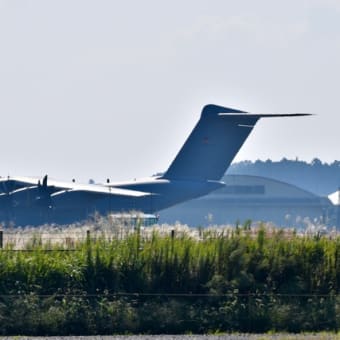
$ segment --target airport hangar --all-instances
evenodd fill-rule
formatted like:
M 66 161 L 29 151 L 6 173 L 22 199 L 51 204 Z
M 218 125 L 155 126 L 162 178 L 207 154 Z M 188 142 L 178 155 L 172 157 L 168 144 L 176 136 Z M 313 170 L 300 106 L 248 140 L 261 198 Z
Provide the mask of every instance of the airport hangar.
M 223 225 L 239 223 L 243 224 L 246 220 L 269 222 L 282 227 L 304 227 L 310 223 L 317 224 L 324 224 L 340 228 L 339 207 L 329 197 L 322 197 L 287 183 L 269 178 L 247 175 L 227 175 L 222 179 L 226 184 L 226 186 L 202 197 L 179 204 L 160 212 L 160 223 L 174 223 L 178 222 L 194 226 Z

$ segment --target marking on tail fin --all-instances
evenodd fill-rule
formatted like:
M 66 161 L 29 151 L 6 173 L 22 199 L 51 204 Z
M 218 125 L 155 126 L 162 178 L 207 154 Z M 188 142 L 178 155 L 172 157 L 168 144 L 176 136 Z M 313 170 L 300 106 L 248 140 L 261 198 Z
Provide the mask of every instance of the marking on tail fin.
M 239 127 L 243 127 L 252 128 L 255 126 L 253 125 L 239 124 L 238 125 Z

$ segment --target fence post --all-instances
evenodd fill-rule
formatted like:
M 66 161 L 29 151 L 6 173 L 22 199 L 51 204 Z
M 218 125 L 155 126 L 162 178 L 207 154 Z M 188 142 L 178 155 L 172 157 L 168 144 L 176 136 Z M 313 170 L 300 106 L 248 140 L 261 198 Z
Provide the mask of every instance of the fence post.
M 4 248 L 3 247 L 3 232 L 4 231 L 0 230 L 0 249 Z
M 173 229 L 171 229 L 171 252 L 172 256 L 174 252 L 174 246 L 175 230 Z
M 90 244 L 90 230 L 87 230 L 86 233 L 86 240 L 88 247 Z

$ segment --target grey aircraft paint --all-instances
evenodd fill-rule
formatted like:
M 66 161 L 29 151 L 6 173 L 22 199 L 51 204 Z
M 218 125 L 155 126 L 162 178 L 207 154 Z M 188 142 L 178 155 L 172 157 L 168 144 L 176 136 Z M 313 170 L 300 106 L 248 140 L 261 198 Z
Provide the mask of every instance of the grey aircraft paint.
M 46 175 L 42 180 L 32 178 L 10 177 L 0 179 L 0 219 L 6 226 L 10 223 L 17 225 L 38 225 L 46 223 L 56 223 L 63 224 L 83 220 L 88 218 L 96 213 L 105 214 L 112 212 L 128 212 L 132 210 L 137 210 L 146 213 L 154 213 L 184 201 L 199 197 L 224 186 L 220 180 L 259 119 L 265 117 L 301 116 L 309 114 L 285 114 L 281 115 L 249 114 L 243 111 L 214 105 L 208 105 L 203 108 L 200 119 L 180 151 L 164 175 L 125 183 L 115 183 L 83 185 L 73 183 L 65 183 L 48 180 Z

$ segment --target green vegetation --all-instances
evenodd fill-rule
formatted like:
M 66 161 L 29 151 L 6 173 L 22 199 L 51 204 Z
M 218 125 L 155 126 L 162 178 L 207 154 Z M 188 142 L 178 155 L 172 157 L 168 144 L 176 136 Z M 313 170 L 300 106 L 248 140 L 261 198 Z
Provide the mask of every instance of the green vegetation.
M 142 333 L 190 333 L 286 331 L 290 332 L 331 330 L 336 332 L 340 324 L 340 238 L 332 239 L 324 237 L 303 237 L 277 230 L 270 233 L 261 227 L 255 234 L 246 226 L 219 233 L 211 231 L 201 232 L 200 240 L 187 235 L 161 236 L 155 232 L 145 239 L 138 231 L 122 240 L 109 240 L 104 237 L 75 243 L 71 251 L 60 251 L 60 245 L 49 245 L 47 250 L 35 236 L 30 245 L 30 251 L 12 251 L 9 246 L 0 252 L 0 335 L 44 335 Z

